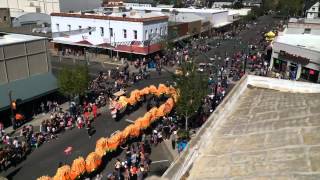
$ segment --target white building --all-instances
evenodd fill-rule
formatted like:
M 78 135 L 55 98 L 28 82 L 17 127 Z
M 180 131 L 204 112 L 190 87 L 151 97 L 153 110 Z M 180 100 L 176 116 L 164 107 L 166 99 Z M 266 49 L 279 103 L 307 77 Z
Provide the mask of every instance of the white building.
M 229 21 L 229 17 L 228 10 L 226 9 L 203 9 L 183 8 L 171 8 L 153 7 L 132 7 L 132 9 L 142 12 L 146 11 L 146 10 L 154 12 L 161 12 L 165 14 L 175 14 L 173 13 L 184 14 L 197 15 L 202 17 L 206 23 L 208 20 L 211 24 L 212 28 L 218 28 L 232 23 L 232 21 Z
M 275 71 L 283 73 L 288 77 L 296 79 L 303 79 L 314 82 L 319 82 L 320 60 L 320 36 L 316 35 L 308 34 L 284 34 L 277 37 L 273 43 L 273 51 L 270 65 Z
M 158 51 L 161 49 L 159 41 L 160 41 L 162 37 L 167 35 L 168 17 L 160 13 L 145 13 L 132 11 L 128 12 L 113 13 L 109 15 L 93 13 L 95 14 L 83 13 L 55 13 L 51 14 L 53 38 L 53 42 L 59 45 L 70 45 L 74 47 L 92 47 L 104 49 L 110 49 L 115 51 L 132 53 L 145 55 L 154 52 Z
M 297 79 L 303 79 L 308 80 L 314 82 L 319 82 L 320 80 L 319 76 L 320 66 L 320 19 L 303 19 L 290 18 L 287 26 L 283 32 L 279 32 L 278 35 L 273 43 L 273 51 L 270 65 L 275 71 L 284 73 L 289 77 Z
M 212 3 L 212 8 L 223 8 L 228 6 L 232 6 L 235 2 L 235 0 L 214 0 L 213 5 Z
M 319 14 L 320 8 L 319 10 L 320 6 L 319 8 L 320 4 L 320 2 L 319 1 L 313 4 L 306 4 L 306 8 L 305 6 L 306 12 L 306 18 L 310 19 L 319 18 Z
M 301 18 L 303 19 L 290 18 L 286 29 L 284 30 L 283 34 L 306 34 L 319 35 L 320 37 L 320 19 L 315 19 Z
M 242 0 L 242 2 L 243 6 L 248 7 L 260 7 L 262 4 L 262 0 Z
M 76 11 L 92 9 L 101 6 L 101 0 L 0 0 L 0 7 L 9 8 L 10 8 L 11 15 L 12 17 L 16 17 L 22 14 L 29 13 L 29 12 L 34 13 L 42 13 L 49 14 L 55 12 L 63 12 Z
M 124 0 L 123 3 L 126 8 L 135 7 L 154 7 L 156 5 L 154 1 L 152 0 Z

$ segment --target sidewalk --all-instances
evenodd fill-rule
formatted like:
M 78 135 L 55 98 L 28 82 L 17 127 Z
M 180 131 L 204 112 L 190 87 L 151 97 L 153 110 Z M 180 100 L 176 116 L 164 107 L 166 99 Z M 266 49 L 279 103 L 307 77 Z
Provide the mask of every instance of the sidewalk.
M 175 161 L 175 159 L 179 157 L 179 153 L 178 153 L 177 149 L 172 149 L 172 147 L 171 140 L 169 139 L 165 140 L 163 140 L 164 145 L 167 150 L 170 154 L 170 157 L 171 155 L 173 161 Z
M 73 55 L 63 55 L 65 56 L 60 55 L 56 52 L 51 50 L 50 52 L 51 56 L 60 58 L 61 62 L 62 61 L 66 59 L 70 59 L 74 61 L 88 61 L 89 63 L 92 62 L 97 62 L 107 64 L 117 65 L 122 66 L 123 64 L 120 59 L 112 58 L 111 59 L 108 55 L 100 54 L 88 54 L 86 58 L 84 55 L 77 56 Z
M 6 128 L 5 131 L 7 134 L 11 134 L 13 136 L 17 136 L 21 135 L 19 134 L 22 127 L 28 125 L 32 125 L 34 129 L 35 132 L 39 132 L 39 129 L 42 122 L 43 121 L 47 119 L 50 119 L 50 112 L 48 113 L 42 113 L 33 117 L 30 121 L 24 124 L 20 127 L 15 130 L 14 131 L 12 126 Z M 68 111 L 69 107 L 69 102 L 67 102 L 65 103 L 60 105 L 60 108 L 61 106 L 63 112 L 64 112 Z M 108 111 L 107 105 L 103 107 L 99 108 L 99 113 L 101 114 Z
M 8 134 L 16 135 L 22 127 L 23 126 L 27 125 L 31 125 L 35 128 L 40 126 L 42 122 L 43 121 L 50 118 L 50 113 L 42 113 L 33 117 L 32 120 L 31 120 L 15 130 L 14 130 L 12 126 L 5 128 L 5 132 Z M 60 105 L 60 106 L 64 112 L 68 110 L 69 106 L 68 102 L 65 103 Z M 35 130 L 36 132 L 36 129 Z

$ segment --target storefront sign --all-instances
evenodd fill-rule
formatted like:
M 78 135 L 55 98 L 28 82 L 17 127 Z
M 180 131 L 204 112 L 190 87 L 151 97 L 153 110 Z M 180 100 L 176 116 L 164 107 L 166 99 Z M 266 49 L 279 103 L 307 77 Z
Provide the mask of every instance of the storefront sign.
M 292 54 L 290 54 L 284 51 L 280 51 L 278 58 L 289 61 L 300 64 L 305 65 L 309 64 L 310 60 L 310 59 L 296 55 Z

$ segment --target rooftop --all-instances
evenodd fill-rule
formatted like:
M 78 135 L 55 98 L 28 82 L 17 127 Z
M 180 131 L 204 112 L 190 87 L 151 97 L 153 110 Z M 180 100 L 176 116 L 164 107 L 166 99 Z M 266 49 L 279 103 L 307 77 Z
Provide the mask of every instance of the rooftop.
M 176 15 L 170 14 L 169 19 L 169 21 L 176 22 L 174 21 L 179 22 L 188 22 L 201 21 L 205 21 L 205 18 L 197 15 L 195 14 L 191 14 L 179 13 Z
M 319 35 L 305 34 L 284 34 L 276 37 L 275 42 L 276 44 L 277 42 L 280 43 L 287 44 L 293 46 L 298 46 L 303 48 L 312 50 L 320 52 L 320 37 Z
M 133 11 L 129 12 L 119 12 L 110 14 L 109 16 L 116 17 L 123 17 L 124 13 L 126 16 L 126 17 L 131 18 L 149 18 L 165 16 L 163 13 L 159 12 L 151 12 L 145 13 L 147 12 L 140 12 Z
M 228 15 L 232 15 L 239 14 L 240 16 L 244 16 L 248 15 L 248 13 L 252 10 L 249 8 L 242 8 L 240 9 L 228 9 Z
M 90 13 L 80 13 L 82 12 L 74 13 L 52 13 L 51 16 L 70 17 L 82 18 L 95 19 L 101 19 L 108 20 L 123 21 L 142 22 L 156 21 L 159 20 L 167 20 L 169 16 L 166 16 L 163 14 L 159 12 L 141 12 L 131 11 L 129 12 L 118 12 L 109 14 L 99 13 L 94 13 L 96 12 Z
M 248 180 L 259 179 L 263 180 L 284 179 L 320 179 L 320 88 L 320 84 L 315 84 L 284 80 L 253 76 L 245 76 L 240 81 L 219 106 L 189 144 L 187 151 L 184 151 L 163 176 L 163 178 L 171 179 L 216 180 L 228 179 L 229 180 Z
M 126 3 L 130 3 L 145 4 L 152 4 L 156 3 L 152 0 L 125 0 L 122 2 Z
M 210 13 L 212 14 L 226 12 L 229 10 L 227 9 L 203 9 L 187 8 L 177 8 L 161 7 L 132 7 L 132 9 L 139 10 L 143 10 L 160 11 L 172 11 L 183 12 L 188 13 L 186 12 L 193 13 Z
M 10 33 L 0 32 L 0 46 L 2 46 L 12 44 L 24 42 L 38 40 L 42 39 L 46 39 L 45 37 L 35 36 L 30 35 L 18 34 Z
M 307 18 L 290 18 L 289 21 L 289 23 L 294 23 L 309 24 L 320 24 L 320 19 L 316 18 L 315 19 Z

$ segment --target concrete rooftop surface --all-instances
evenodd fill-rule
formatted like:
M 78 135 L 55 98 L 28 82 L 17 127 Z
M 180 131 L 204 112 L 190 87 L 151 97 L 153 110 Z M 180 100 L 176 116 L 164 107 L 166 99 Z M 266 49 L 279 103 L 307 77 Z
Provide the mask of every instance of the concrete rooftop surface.
M 246 90 L 238 101 L 238 105 L 230 115 L 215 129 L 216 133 L 213 134 L 208 143 L 207 147 L 201 149 L 201 154 L 194 163 L 188 179 L 226 179 L 230 178 L 247 180 L 250 179 L 272 179 L 276 178 L 289 179 L 303 179 L 309 177 L 315 177 L 320 178 L 320 94 L 302 94 L 282 92 L 273 90 L 253 88 Z
M 293 179 L 320 180 L 320 93 L 316 91 L 304 93 L 304 90 L 293 92 L 294 89 L 298 89 L 296 85 L 300 86 L 299 82 L 292 82 L 274 79 L 262 78 L 250 84 L 250 78 L 246 77 L 226 98 L 226 100 L 213 116 L 208 119 L 213 122 L 207 122 L 205 129 L 200 132 L 196 138 L 196 142 L 190 142 L 190 147 L 170 168 L 165 174 L 163 178 L 172 179 L 211 180 L 281 180 Z M 278 82 L 282 83 L 282 87 L 276 87 L 273 89 L 261 88 Z M 315 88 L 314 84 L 301 84 L 310 90 Z M 283 88 L 291 86 L 291 90 Z

